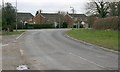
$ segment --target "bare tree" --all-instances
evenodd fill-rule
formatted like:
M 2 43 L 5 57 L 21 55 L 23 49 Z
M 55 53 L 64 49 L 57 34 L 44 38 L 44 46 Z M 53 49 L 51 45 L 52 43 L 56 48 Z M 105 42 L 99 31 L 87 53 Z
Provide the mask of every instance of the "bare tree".
M 118 10 L 117 5 L 118 7 L 118 2 L 111 2 L 110 5 L 110 14 L 109 12 L 110 16 L 117 16 L 118 14 Z
M 59 17 L 59 29 L 63 23 L 64 19 L 65 14 L 66 16 L 66 12 L 62 11 L 58 11 Z
M 109 12 L 108 13 L 109 6 L 109 2 L 105 2 L 102 0 L 95 0 L 89 3 L 88 4 L 87 9 L 86 7 L 87 11 L 88 9 L 87 14 L 90 14 L 91 12 L 91 15 L 96 14 L 100 17 L 103 18 L 105 18 Z
M 93 15 L 97 13 L 96 6 L 94 3 L 95 2 L 88 2 L 86 5 L 86 9 L 85 7 L 86 11 L 86 14 L 89 15 Z
M 117 8 L 118 12 L 118 16 L 120 16 L 120 2 L 119 0 Z

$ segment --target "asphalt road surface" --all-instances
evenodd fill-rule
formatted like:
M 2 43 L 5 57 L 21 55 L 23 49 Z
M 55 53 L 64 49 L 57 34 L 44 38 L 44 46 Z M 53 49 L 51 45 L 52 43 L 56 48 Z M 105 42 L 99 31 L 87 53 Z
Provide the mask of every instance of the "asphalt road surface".
M 30 66 L 30 69 L 39 70 L 117 70 L 118 68 L 118 54 L 113 52 L 107 51 L 100 48 L 96 48 L 95 46 L 91 46 L 84 44 L 83 44 L 79 42 L 66 37 L 64 33 L 64 32 L 68 30 L 69 29 L 45 29 L 47 30 L 42 29 L 40 30 L 30 30 L 28 31 L 23 35 L 19 38 L 19 41 L 23 42 L 22 43 L 20 51 L 21 55 L 24 55 L 26 59 L 26 62 L 28 62 Z

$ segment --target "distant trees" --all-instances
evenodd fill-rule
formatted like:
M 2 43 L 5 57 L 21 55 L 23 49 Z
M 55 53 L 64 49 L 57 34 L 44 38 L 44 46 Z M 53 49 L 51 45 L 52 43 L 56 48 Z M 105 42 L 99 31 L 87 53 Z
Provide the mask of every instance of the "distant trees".
M 13 7 L 11 3 L 6 3 L 4 8 L 3 6 L 2 9 L 2 28 L 6 30 L 7 31 L 11 31 L 12 33 L 13 29 L 13 24 L 15 23 L 16 19 L 16 11 L 15 7 Z

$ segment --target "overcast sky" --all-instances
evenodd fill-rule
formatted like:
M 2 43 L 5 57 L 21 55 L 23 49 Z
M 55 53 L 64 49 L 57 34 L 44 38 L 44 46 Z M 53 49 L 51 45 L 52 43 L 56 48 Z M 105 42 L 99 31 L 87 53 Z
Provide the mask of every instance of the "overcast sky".
M 71 6 L 72 8 L 73 6 L 76 11 L 76 13 L 85 13 L 85 7 L 86 3 L 90 1 L 91 0 L 17 0 L 17 8 L 19 12 L 29 12 L 33 14 L 34 16 L 36 12 L 36 11 L 41 9 L 43 12 L 43 13 L 50 12 L 54 12 L 54 13 L 59 11 L 63 11 L 67 12 L 68 11 L 70 13 L 72 13 L 70 6 Z M 8 2 L 12 3 L 13 6 L 15 6 L 16 2 L 16 0 L 4 0 L 4 2 Z M 107 0 L 109 1 L 111 0 Z M 0 0 L 1 1 L 3 0 Z
M 86 2 L 90 1 L 88 0 L 17 0 L 17 8 L 19 12 L 29 12 L 33 14 L 34 15 L 35 14 L 37 10 L 41 9 L 43 12 L 43 13 L 46 12 L 44 13 L 49 12 L 55 12 L 53 13 L 60 11 L 67 11 L 65 12 L 69 11 L 67 12 L 72 13 L 70 6 L 71 6 L 72 8 L 73 6 L 76 11 L 76 13 L 85 13 L 85 6 Z M 13 6 L 15 6 L 15 4 L 16 0 L 4 0 L 4 2 L 8 2 L 12 3 Z

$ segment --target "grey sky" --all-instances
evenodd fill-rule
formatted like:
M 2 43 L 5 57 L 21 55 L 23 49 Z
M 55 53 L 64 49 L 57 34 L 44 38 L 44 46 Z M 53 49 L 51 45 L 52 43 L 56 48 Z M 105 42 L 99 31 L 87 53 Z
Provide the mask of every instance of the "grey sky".
M 36 11 L 40 9 L 44 12 L 51 12 L 66 11 L 66 12 L 69 11 L 67 12 L 72 13 L 70 6 L 71 6 L 72 8 L 73 6 L 76 11 L 76 13 L 85 13 L 85 7 L 86 3 L 90 1 L 91 0 L 17 0 L 17 8 L 19 12 L 29 12 L 33 14 L 34 15 L 35 15 Z M 13 6 L 15 6 L 15 4 L 16 0 L 4 0 L 4 2 L 8 2 L 12 3 Z
M 72 12 L 70 6 L 71 6 L 72 8 L 73 6 L 76 11 L 76 13 L 85 13 L 85 6 L 86 2 L 90 1 L 88 0 L 17 0 L 17 7 L 19 12 L 29 12 L 33 14 L 33 16 L 36 12 L 36 11 L 40 9 L 44 12 L 51 12 L 66 11 L 67 13 L 67 10 L 70 14 Z M 16 0 L 4 0 L 4 2 L 8 2 L 13 3 L 11 4 L 15 6 L 15 4 Z

